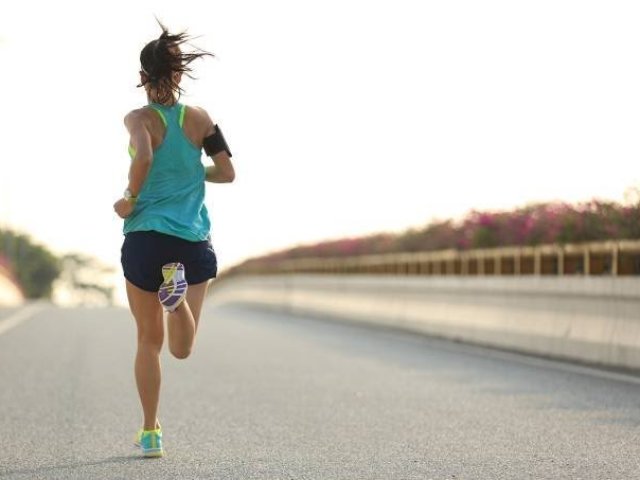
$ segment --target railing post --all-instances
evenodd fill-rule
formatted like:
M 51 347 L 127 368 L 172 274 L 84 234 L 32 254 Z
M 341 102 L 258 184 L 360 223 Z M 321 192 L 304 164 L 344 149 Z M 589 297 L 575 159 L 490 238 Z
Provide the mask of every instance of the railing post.
M 538 246 L 535 250 L 534 255 L 534 275 L 539 276 L 541 275 L 541 252 Z
M 408 263 L 407 270 L 407 274 L 411 275 L 416 273 L 416 266 L 415 262 L 409 261 Z
M 585 246 L 584 253 L 584 275 L 586 276 L 590 275 L 590 255 L 589 248 Z
M 563 249 L 559 249 L 557 253 L 557 263 L 558 261 L 557 269 L 557 273 L 560 277 L 564 275 L 564 251 Z
M 455 273 L 455 260 L 453 259 L 448 259 L 450 260 L 446 260 L 446 267 L 447 275 L 454 275 Z
M 616 243 L 613 248 L 612 253 L 611 275 L 614 276 L 618 276 L 618 272 L 619 250 L 619 245 Z

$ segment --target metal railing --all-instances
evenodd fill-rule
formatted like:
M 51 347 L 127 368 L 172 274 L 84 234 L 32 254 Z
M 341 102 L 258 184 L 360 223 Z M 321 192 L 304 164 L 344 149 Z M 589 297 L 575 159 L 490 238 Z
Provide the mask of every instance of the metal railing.
M 445 250 L 426 252 L 381 254 L 344 257 L 290 259 L 266 264 L 253 262 L 230 269 L 227 274 L 243 273 L 260 274 L 291 273 L 362 274 L 423 275 L 461 275 L 465 276 L 500 275 L 609 275 L 613 276 L 640 275 L 640 240 L 618 240 L 575 244 L 559 244 L 530 247 L 504 247 L 487 249 L 459 250 Z

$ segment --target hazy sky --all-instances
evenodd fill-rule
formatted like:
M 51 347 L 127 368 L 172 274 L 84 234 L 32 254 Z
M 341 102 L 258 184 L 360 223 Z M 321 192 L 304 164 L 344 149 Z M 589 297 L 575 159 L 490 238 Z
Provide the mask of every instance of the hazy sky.
M 623 190 L 638 183 L 640 112 L 640 3 L 609 1 L 329 1 L 165 1 L 127 2 L 4 2 L 0 10 L 0 86 L 4 95 L 0 119 L 0 223 L 24 230 L 59 253 L 73 250 L 89 253 L 119 267 L 121 223 L 111 208 L 125 187 L 129 161 L 123 115 L 146 102 L 143 91 L 137 88 L 140 49 L 159 34 L 154 14 L 173 30 L 187 29 L 200 37 L 195 43 L 218 56 L 195 64 L 198 81 L 186 81 L 184 103 L 205 106 L 222 126 L 233 153 L 238 178 L 232 185 L 208 185 L 207 202 L 212 218 L 214 244 L 223 268 L 249 256 L 299 243 L 421 225 L 435 218 L 459 217 L 471 209 L 503 209 L 543 200 L 581 201 L 595 197 L 622 201 Z

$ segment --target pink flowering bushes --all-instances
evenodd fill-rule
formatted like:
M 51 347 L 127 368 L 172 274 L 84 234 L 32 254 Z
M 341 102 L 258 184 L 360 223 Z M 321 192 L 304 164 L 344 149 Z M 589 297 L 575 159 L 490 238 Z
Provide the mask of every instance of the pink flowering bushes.
M 350 238 L 321 242 L 313 245 L 299 246 L 254 260 L 261 264 L 276 263 L 282 259 L 312 257 L 340 257 L 382 253 L 427 251 L 447 249 L 459 250 L 505 246 L 531 246 L 543 244 L 559 244 L 618 239 L 640 239 L 640 204 L 626 206 L 613 202 L 593 200 L 575 205 L 560 202 L 535 204 L 509 211 L 482 212 L 472 211 L 459 221 L 448 220 L 431 223 L 422 228 L 411 229 L 399 235 L 379 234 L 357 238 Z

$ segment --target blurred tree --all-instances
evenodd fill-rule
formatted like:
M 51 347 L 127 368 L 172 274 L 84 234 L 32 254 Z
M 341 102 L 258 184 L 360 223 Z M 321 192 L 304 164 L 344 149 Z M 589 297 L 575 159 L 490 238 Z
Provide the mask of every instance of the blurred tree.
M 61 270 L 58 258 L 44 247 L 36 244 L 26 235 L 7 230 L 0 229 L 0 254 L 8 260 L 10 266 L 22 288 L 25 295 L 28 299 L 45 298 L 50 298 L 52 293 L 52 286 L 54 281 L 59 275 Z
M 58 295 L 63 297 L 65 303 L 76 305 L 112 305 L 114 301 L 114 287 L 112 282 L 113 268 L 104 265 L 95 258 L 79 253 L 71 253 L 62 257 L 61 262 L 62 271 L 59 279 L 56 283 L 56 288 L 62 292 Z

